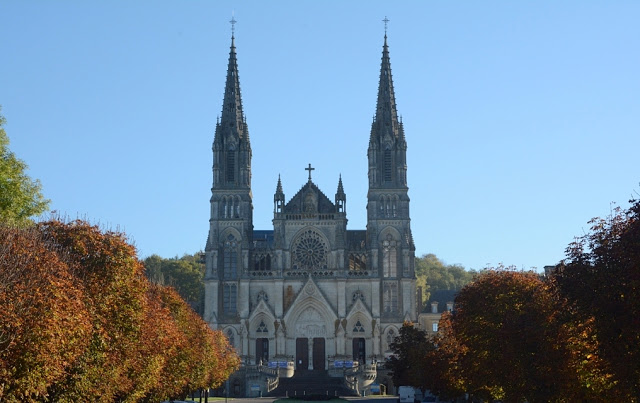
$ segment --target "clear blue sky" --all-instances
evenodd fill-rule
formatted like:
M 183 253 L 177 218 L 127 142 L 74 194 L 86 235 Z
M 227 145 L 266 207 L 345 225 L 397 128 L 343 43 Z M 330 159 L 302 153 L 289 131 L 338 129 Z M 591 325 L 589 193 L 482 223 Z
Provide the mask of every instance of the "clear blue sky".
M 12 150 L 30 166 L 29 175 L 40 180 L 53 209 L 71 218 L 79 217 L 128 234 L 144 257 L 154 253 L 169 257 L 202 250 L 207 238 L 214 126 L 221 109 L 231 34 L 229 20 L 235 11 L 236 38 L 243 103 L 251 135 L 255 229 L 272 229 L 273 194 L 280 173 L 286 197 L 290 199 L 307 180 L 306 164 L 315 166 L 314 181 L 332 199 L 341 173 L 347 195 L 348 229 L 365 229 L 367 180 L 366 151 L 376 96 L 386 15 L 390 20 L 388 34 L 398 110 L 403 117 L 408 145 L 408 166 L 413 232 L 418 254 L 434 253 L 446 262 L 477 269 L 502 262 L 526 269 L 559 262 L 572 239 L 587 230 L 590 217 L 608 215 L 612 201 L 626 208 L 628 199 L 640 189 L 640 1 L 314 1 L 117 1 L 5 1 L 0 2 L 0 99 Z

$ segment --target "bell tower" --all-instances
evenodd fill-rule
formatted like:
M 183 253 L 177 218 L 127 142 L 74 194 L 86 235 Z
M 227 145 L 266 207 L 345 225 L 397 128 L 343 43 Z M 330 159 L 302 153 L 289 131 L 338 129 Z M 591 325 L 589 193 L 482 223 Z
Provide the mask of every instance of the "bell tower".
M 252 154 L 247 124 L 242 105 L 235 42 L 234 29 L 235 19 L 231 19 L 232 36 L 221 117 L 217 120 L 213 145 L 213 179 L 210 215 L 210 225 L 208 238 L 205 250 L 206 267 L 205 280 L 205 319 L 213 326 L 221 321 L 228 322 L 232 318 L 236 318 L 245 308 L 239 303 L 238 292 L 242 285 L 242 277 L 248 268 L 249 258 L 253 232 L 252 214 L 253 210 L 251 186 L 251 162 Z
M 416 312 L 415 294 L 414 269 L 415 248 L 410 227 L 410 220 L 406 155 L 407 147 L 402 120 L 398 118 L 386 30 L 387 19 L 385 18 L 385 32 L 379 82 L 376 110 L 371 128 L 368 152 L 368 175 L 369 185 L 367 197 L 367 235 L 370 260 L 374 270 L 381 280 L 380 288 L 382 315 L 390 320 L 394 318 L 407 317 L 415 318 Z

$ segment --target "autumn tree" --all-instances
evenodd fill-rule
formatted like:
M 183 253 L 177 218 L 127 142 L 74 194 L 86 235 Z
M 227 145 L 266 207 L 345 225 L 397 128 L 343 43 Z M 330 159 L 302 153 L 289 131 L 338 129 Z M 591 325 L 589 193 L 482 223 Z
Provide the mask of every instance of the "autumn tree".
M 42 401 L 47 398 L 47 386 L 62 381 L 69 372 L 73 363 L 83 354 L 89 342 L 90 326 L 88 311 L 82 297 L 82 291 L 77 287 L 67 266 L 50 247 L 35 228 L 22 229 L 0 226 L 0 401 Z
M 475 281 L 462 289 L 456 299 L 456 309 L 451 318 L 451 331 L 458 345 L 465 349 L 457 364 L 461 370 L 460 376 L 464 380 L 466 389 L 474 396 L 482 398 L 499 398 L 509 402 L 547 402 L 561 399 L 565 390 L 575 390 L 574 377 L 563 371 L 569 356 L 564 346 L 564 340 L 559 340 L 560 324 L 556 318 L 557 306 L 553 294 L 537 273 L 529 272 L 518 272 L 510 270 L 488 270 L 477 277 Z
M 136 382 L 138 356 L 137 351 L 145 309 L 145 294 L 147 285 L 143 265 L 136 257 L 135 248 L 128 243 L 124 234 L 110 231 L 105 231 L 81 221 L 74 221 L 68 224 L 57 221 L 49 221 L 38 224 L 39 230 L 54 247 L 65 252 L 62 257 L 69 267 L 77 284 L 83 291 L 83 301 L 90 309 L 92 328 L 89 347 L 77 362 L 66 382 L 51 388 L 51 394 L 60 400 L 81 401 L 85 395 L 94 393 L 99 384 L 101 402 L 121 400 L 130 394 Z
M 190 390 L 218 386 L 239 366 L 239 359 L 221 332 L 212 330 L 173 289 L 149 283 L 144 274 L 144 268 L 124 234 L 103 230 L 81 221 L 66 223 L 53 220 L 28 227 L 0 226 L 0 357 L 0 401 L 50 401 L 155 402 L 184 395 Z
M 630 209 L 624 210 L 616 208 L 609 217 L 602 219 L 597 218 L 590 221 L 591 231 L 579 238 L 567 248 L 567 260 L 557 267 L 554 276 L 562 295 L 566 297 L 582 323 L 592 323 L 599 353 L 605 364 L 604 373 L 611 373 L 616 390 L 623 394 L 621 400 L 640 401 L 640 200 L 632 200 Z
M 452 313 L 446 310 L 440 319 L 438 333 L 434 336 L 433 341 L 436 347 L 426 353 L 425 360 L 431 371 L 428 375 L 429 389 L 432 393 L 444 399 L 454 399 L 464 395 L 466 391 L 466 384 L 462 376 L 462 362 L 461 358 L 467 353 L 467 348 L 458 341 L 452 328 Z
M 47 208 L 50 200 L 46 200 L 41 193 L 41 183 L 37 180 L 32 180 L 26 173 L 28 167 L 24 162 L 16 157 L 14 153 L 9 150 L 9 139 L 3 127 L 6 122 L 5 118 L 0 113 L 0 223 L 22 226 L 31 223 L 30 218 L 44 212 Z
M 85 302 L 90 308 L 92 328 L 89 347 L 78 361 L 66 381 L 50 388 L 50 394 L 57 400 L 79 401 L 99 388 L 100 396 L 95 399 L 102 401 L 133 401 L 181 396 L 193 389 L 217 385 L 236 368 L 238 362 L 235 353 L 219 341 L 222 336 L 212 330 L 175 292 L 168 288 L 151 286 L 144 274 L 144 265 L 137 258 L 135 248 L 128 243 L 124 234 L 101 230 L 82 221 L 76 221 L 66 224 L 55 220 L 37 225 L 39 229 L 54 247 L 65 251 L 64 258 L 82 290 Z

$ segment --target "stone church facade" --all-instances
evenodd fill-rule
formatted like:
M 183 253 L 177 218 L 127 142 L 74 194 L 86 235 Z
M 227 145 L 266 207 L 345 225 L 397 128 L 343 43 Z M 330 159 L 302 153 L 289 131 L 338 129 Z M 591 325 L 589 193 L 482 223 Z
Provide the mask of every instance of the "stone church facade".
M 347 230 L 347 198 L 341 179 L 337 177 L 337 188 L 332 199 L 312 181 L 312 166 L 307 167 L 309 179 L 292 198 L 286 199 L 279 177 L 275 188 L 272 229 L 253 229 L 253 203 L 251 187 L 252 152 L 246 118 L 243 112 L 235 44 L 232 35 L 222 112 L 216 126 L 213 144 L 213 180 L 208 238 L 206 243 L 205 306 L 204 317 L 211 327 L 224 332 L 246 365 L 286 361 L 295 370 L 329 370 L 341 363 L 353 361 L 363 365 L 381 361 L 390 353 L 389 344 L 398 333 L 403 321 L 417 321 L 416 284 L 414 270 L 415 248 L 411 232 L 406 157 L 407 146 L 402 121 L 398 120 L 387 40 L 385 32 L 375 117 L 368 141 L 368 179 L 367 211 L 367 229 Z M 363 149 L 367 142 L 363 134 Z

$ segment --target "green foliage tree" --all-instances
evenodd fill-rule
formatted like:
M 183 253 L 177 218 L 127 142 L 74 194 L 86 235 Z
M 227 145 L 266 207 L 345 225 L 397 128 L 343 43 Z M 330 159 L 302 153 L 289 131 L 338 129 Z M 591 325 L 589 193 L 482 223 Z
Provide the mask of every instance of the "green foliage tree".
M 582 323 L 592 323 L 598 350 L 605 366 L 601 372 L 611 374 L 616 390 L 622 394 L 621 401 L 640 401 L 640 200 L 631 200 L 631 207 L 625 211 L 617 207 L 608 218 L 602 219 L 597 218 L 590 221 L 591 231 L 579 238 L 567 248 L 567 260 L 557 267 L 554 276 L 562 296 L 566 298 L 577 316 Z
M 430 388 L 430 382 L 432 373 L 431 368 L 426 359 L 427 353 L 435 349 L 433 342 L 427 337 L 426 332 L 412 325 L 411 323 L 405 322 L 400 330 L 398 335 L 390 345 L 393 354 L 387 362 L 387 367 L 391 369 L 391 374 L 394 384 L 398 386 L 403 385 L 416 387 L 424 390 Z
M 204 280 L 203 282 L 205 269 L 204 264 L 201 260 L 199 252 L 192 255 L 186 254 L 180 258 L 172 258 L 166 259 L 154 254 L 144 259 L 144 263 L 146 270 L 146 274 L 150 281 L 158 284 L 170 286 L 176 289 L 179 295 L 197 311 L 201 316 L 203 312 Z
M 426 254 L 421 257 L 416 257 L 415 269 L 417 280 L 417 286 L 422 287 L 423 291 L 423 302 L 427 301 L 431 293 L 437 290 L 459 290 L 473 280 L 473 276 L 477 273 L 474 271 L 466 271 L 461 265 L 448 265 L 443 262 L 433 254 Z
M 24 226 L 30 223 L 30 218 L 34 216 L 42 213 L 48 208 L 49 200 L 46 200 L 41 193 L 41 183 L 37 180 L 33 180 L 26 174 L 27 166 L 24 162 L 16 157 L 14 153 L 9 150 L 9 139 L 3 127 L 6 122 L 5 118 L 0 113 L 0 222 L 10 225 Z

